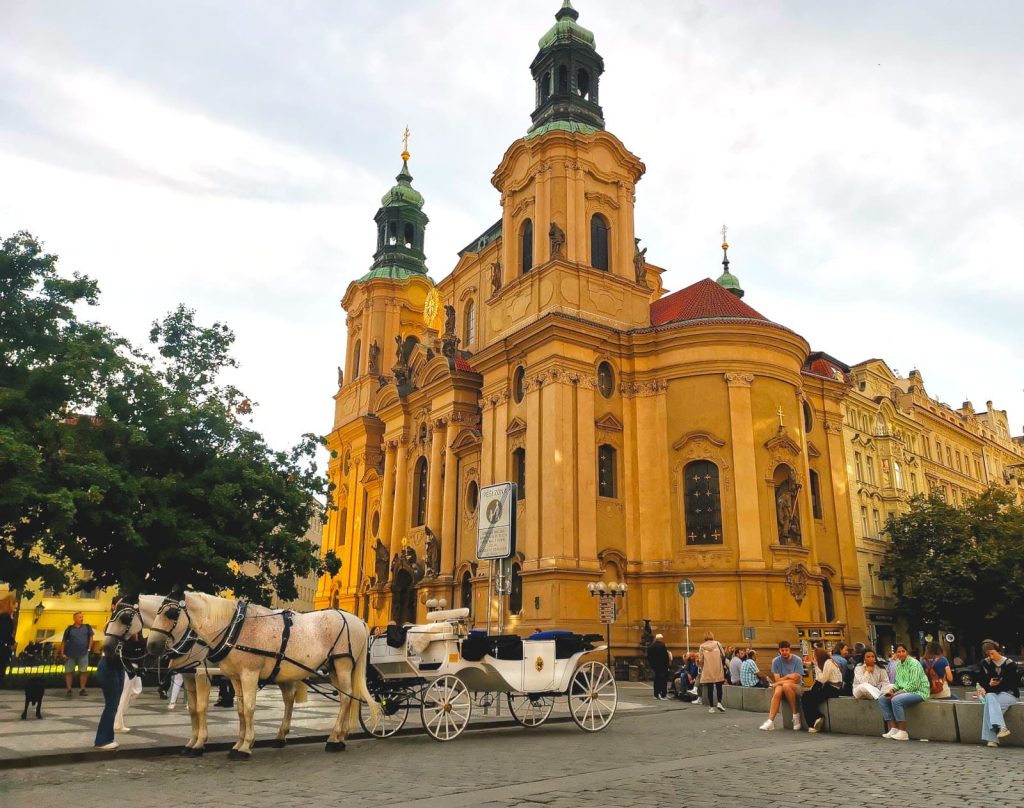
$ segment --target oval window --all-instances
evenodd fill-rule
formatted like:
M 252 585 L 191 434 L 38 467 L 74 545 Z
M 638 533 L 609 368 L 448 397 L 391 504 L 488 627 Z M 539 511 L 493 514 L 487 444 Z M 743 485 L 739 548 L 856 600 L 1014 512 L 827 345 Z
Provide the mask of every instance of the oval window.
M 476 481 L 471 481 L 467 487 L 466 502 L 466 507 L 470 513 L 475 513 L 478 507 L 479 489 Z
M 806 433 L 811 433 L 813 426 L 813 415 L 812 410 L 808 402 L 804 401 L 802 407 L 803 411 L 804 427 Z
M 373 515 L 371 521 L 371 532 L 374 537 L 378 536 L 380 527 L 380 512 L 376 511 Z
M 598 368 L 598 387 L 599 391 L 603 397 L 609 398 L 613 395 L 614 389 L 614 372 L 611 366 L 608 362 L 602 362 Z
M 521 403 L 525 394 L 525 369 L 520 365 L 515 372 L 513 382 L 513 396 L 516 403 Z

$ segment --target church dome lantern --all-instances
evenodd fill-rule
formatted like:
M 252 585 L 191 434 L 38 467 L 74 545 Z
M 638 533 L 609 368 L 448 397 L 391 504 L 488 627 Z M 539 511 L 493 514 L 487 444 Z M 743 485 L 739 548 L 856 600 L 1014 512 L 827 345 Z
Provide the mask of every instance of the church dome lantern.
M 603 60 L 596 50 L 594 34 L 577 23 L 579 14 L 572 6 L 570 0 L 564 0 L 563 5 L 556 14 L 556 22 L 539 41 L 539 50 L 530 67 L 536 85 L 536 107 L 531 117 L 533 122 L 528 136 L 535 136 L 556 129 L 589 133 L 606 128 L 602 110 L 598 103 L 599 79 L 604 70 Z

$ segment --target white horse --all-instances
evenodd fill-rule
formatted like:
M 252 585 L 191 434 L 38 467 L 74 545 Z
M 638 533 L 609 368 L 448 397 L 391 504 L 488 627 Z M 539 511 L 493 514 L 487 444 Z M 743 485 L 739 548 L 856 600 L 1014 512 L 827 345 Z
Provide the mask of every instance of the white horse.
M 188 696 L 187 705 L 191 723 L 191 737 L 180 753 L 184 756 L 199 757 L 203 755 L 208 737 L 207 712 L 211 682 L 206 662 L 208 647 L 197 639 L 194 633 L 189 633 L 185 617 L 181 615 L 166 637 L 172 657 L 167 662 L 168 672 L 181 671 Z M 140 595 L 137 604 L 122 601 L 105 628 L 103 651 L 108 656 L 114 655 L 118 644 L 126 638 L 140 633 L 144 627 L 149 630 L 165 597 L 158 595 Z M 279 731 L 272 745 L 276 747 L 285 747 L 295 702 L 302 703 L 306 700 L 306 686 L 300 682 L 281 682 L 280 687 L 285 709 Z
M 149 654 L 160 655 L 166 650 L 170 630 L 182 619 L 209 647 L 209 661 L 230 678 L 235 689 L 239 719 L 239 737 L 228 757 L 234 759 L 249 759 L 254 738 L 254 717 L 257 690 L 261 681 L 299 682 L 325 668 L 339 697 L 339 713 L 325 747 L 328 752 L 343 751 L 348 731 L 357 725 L 360 701 L 365 701 L 375 718 L 379 707 L 367 689 L 368 629 L 365 623 L 354 615 L 335 609 L 303 613 L 284 612 L 202 593 L 187 592 L 182 599 L 166 598 L 158 610 L 147 643 Z

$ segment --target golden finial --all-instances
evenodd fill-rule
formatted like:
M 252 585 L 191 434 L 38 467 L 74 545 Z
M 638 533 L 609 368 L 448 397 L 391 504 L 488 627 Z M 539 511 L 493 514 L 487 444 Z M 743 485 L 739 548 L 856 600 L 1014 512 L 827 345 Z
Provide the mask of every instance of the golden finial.
M 403 161 L 408 161 L 410 158 L 410 154 L 408 150 L 408 143 L 410 131 L 407 125 L 404 130 L 402 138 L 403 142 L 403 151 L 401 155 Z
M 723 224 L 721 231 L 722 239 L 722 249 L 726 251 L 728 250 L 729 246 L 727 242 L 727 226 Z

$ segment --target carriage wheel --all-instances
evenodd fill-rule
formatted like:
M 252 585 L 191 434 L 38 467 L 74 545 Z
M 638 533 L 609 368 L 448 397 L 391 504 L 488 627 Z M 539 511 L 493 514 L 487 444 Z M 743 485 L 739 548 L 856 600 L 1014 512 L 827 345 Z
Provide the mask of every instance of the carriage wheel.
M 371 716 L 369 705 L 364 702 L 360 703 L 359 716 L 360 725 L 367 733 L 376 738 L 383 739 L 395 735 L 404 725 L 408 717 L 409 709 L 408 702 L 404 695 L 391 691 L 380 693 L 371 693 L 380 709 L 375 721 Z
M 506 694 L 509 710 L 516 722 L 524 727 L 531 728 L 540 726 L 550 715 L 554 706 L 554 697 L 545 695 L 533 695 L 510 692 Z
M 575 723 L 582 729 L 589 732 L 598 732 L 609 724 L 615 712 L 617 704 L 617 690 L 613 675 L 606 665 L 592 660 L 580 666 L 574 674 L 567 696 L 571 715 Z
M 469 723 L 472 710 L 472 698 L 466 685 L 456 676 L 444 675 L 434 680 L 424 688 L 421 705 L 421 715 L 424 728 L 435 740 L 442 741 L 453 740 L 461 734 Z

